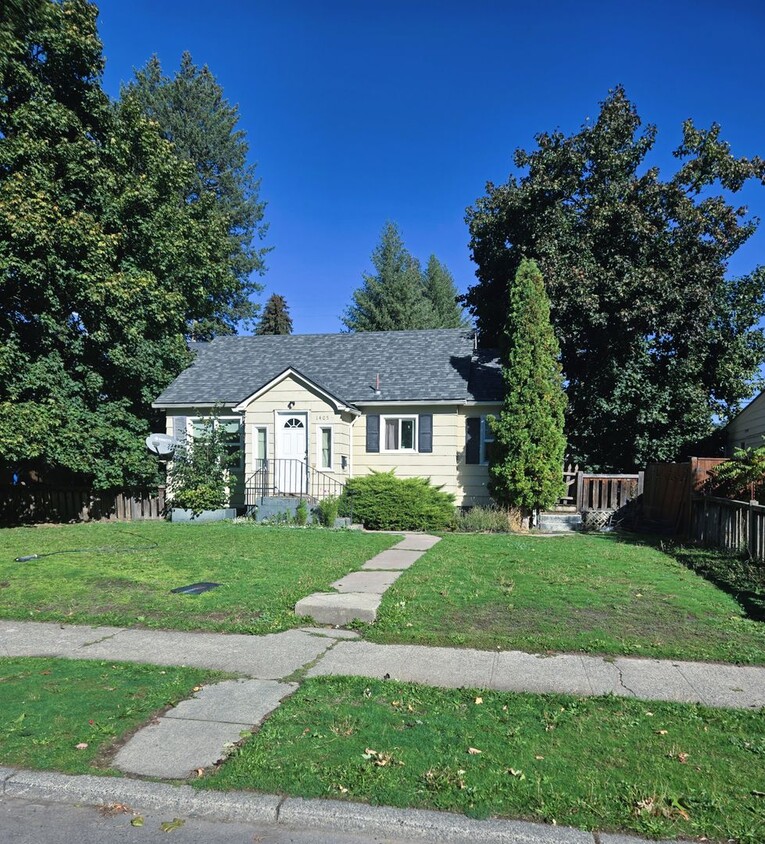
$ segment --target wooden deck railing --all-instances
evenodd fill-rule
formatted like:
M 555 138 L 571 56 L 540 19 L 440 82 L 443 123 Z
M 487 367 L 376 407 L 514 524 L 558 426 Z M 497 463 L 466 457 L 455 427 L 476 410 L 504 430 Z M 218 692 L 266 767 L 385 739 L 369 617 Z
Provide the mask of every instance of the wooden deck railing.
M 577 476 L 576 493 L 576 504 L 578 512 L 598 510 L 617 510 L 642 493 L 644 472 L 633 474 L 594 474 L 579 472 Z

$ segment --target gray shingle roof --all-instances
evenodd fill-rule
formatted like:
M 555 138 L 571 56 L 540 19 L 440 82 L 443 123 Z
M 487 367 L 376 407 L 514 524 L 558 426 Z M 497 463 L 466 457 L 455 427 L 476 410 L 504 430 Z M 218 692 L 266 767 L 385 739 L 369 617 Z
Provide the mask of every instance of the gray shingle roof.
M 473 331 L 460 329 L 441 329 L 421 331 L 379 332 L 316 335 L 238 336 L 216 338 L 209 343 L 193 345 L 196 356 L 193 364 L 176 378 L 156 400 L 155 406 L 241 402 L 291 367 L 337 398 L 349 404 L 371 401 L 482 401 L 499 400 L 503 392 L 497 354 L 489 350 L 473 351 Z M 374 395 L 377 374 L 380 378 L 380 396 Z

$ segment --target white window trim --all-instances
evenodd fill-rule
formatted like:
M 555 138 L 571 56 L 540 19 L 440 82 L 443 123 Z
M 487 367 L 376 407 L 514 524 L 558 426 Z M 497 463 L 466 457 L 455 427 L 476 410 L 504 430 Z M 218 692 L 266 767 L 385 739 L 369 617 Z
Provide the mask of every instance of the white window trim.
M 490 430 L 486 415 L 482 415 L 480 418 L 480 465 L 488 465 L 488 461 L 486 445 L 495 441 L 494 435 Z
M 414 414 L 393 414 L 389 415 L 381 415 L 380 434 L 380 453 L 407 453 L 409 454 L 418 453 L 418 415 Z M 401 441 L 401 433 L 400 422 L 403 420 L 409 420 L 413 421 L 413 448 L 403 448 L 389 449 L 385 447 L 386 435 L 385 437 L 386 422 L 389 420 L 395 420 L 399 422 L 399 444 Z
M 255 424 L 253 427 L 253 460 L 255 461 L 268 459 L 269 449 L 269 430 L 267 425 Z M 261 456 L 257 453 L 260 431 L 263 431 L 265 435 L 264 440 L 264 446 L 265 454 Z
M 335 438 L 334 425 L 330 424 L 317 424 L 318 433 L 316 447 L 316 464 L 321 471 L 334 471 L 335 449 Z M 324 465 L 322 459 L 322 434 L 323 430 L 330 430 L 330 466 Z
M 189 439 L 193 441 L 193 423 L 198 422 L 203 424 L 212 419 L 213 423 L 217 425 L 218 422 L 235 421 L 239 422 L 239 445 L 237 462 L 227 468 L 229 471 L 238 472 L 244 468 L 244 420 L 242 416 L 234 415 L 229 416 L 218 416 L 214 417 L 206 416 L 191 416 L 186 418 L 186 429 Z

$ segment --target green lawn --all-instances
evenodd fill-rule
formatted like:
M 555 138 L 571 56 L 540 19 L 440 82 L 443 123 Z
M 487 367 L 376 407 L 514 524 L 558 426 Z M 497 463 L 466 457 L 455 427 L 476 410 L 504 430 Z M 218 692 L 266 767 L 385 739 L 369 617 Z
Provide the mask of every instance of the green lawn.
M 198 786 L 219 789 L 244 789 L 460 812 L 479 817 L 499 815 L 594 829 L 627 831 L 663 838 L 686 836 L 722 841 L 732 838 L 740 844 L 760 844 L 765 838 L 765 727 L 762 713 L 711 709 L 699 706 L 643 702 L 610 697 L 582 699 L 567 696 L 500 693 L 472 690 L 448 690 L 355 678 L 321 678 L 305 682 L 237 753 Z
M 50 769 L 74 773 L 110 772 L 108 756 L 116 741 L 150 719 L 155 713 L 192 695 L 195 687 L 222 679 L 225 675 L 207 670 L 116 663 L 32 658 L 0 659 L 0 764 L 35 769 Z
M 297 600 L 315 591 L 328 591 L 330 583 L 362 565 L 371 556 L 399 541 L 401 537 L 346 531 L 328 531 L 262 527 L 249 524 L 228 523 L 191 525 L 160 522 L 136 522 L 128 524 L 99 524 L 5 529 L 0 531 L 0 617 L 32 620 L 190 630 L 194 629 L 259 634 L 282 630 L 306 623 L 292 612 Z M 222 586 L 198 596 L 171 594 L 170 589 L 201 581 L 218 582 Z M 23 563 L 13 562 L 16 556 L 66 551 Z
M 365 635 L 373 641 L 532 651 L 573 651 L 747 663 L 765 664 L 765 623 L 749 616 L 734 598 L 646 541 L 623 539 L 613 535 L 541 538 L 503 535 L 448 535 L 401 577 L 385 595 L 375 624 Z

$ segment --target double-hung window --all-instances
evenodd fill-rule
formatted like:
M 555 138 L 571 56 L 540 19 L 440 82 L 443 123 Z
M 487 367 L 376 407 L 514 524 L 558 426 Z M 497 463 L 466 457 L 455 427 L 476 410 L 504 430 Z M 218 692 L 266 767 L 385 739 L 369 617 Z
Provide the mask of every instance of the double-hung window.
M 494 444 L 494 434 L 490 426 L 489 419 L 492 417 L 481 416 L 481 432 L 480 455 L 480 460 L 481 464 L 489 464 L 492 455 Z
M 325 470 L 333 470 L 333 431 L 332 427 L 320 427 L 319 450 L 319 456 L 320 469 Z
M 189 418 L 187 431 L 192 440 L 197 440 L 204 436 L 210 425 L 214 425 L 223 442 L 226 454 L 233 458 L 228 468 L 234 470 L 241 469 L 243 464 L 243 448 L 242 439 L 243 427 L 241 418 L 219 418 Z
M 407 416 L 393 417 L 382 417 L 383 427 L 383 451 L 417 451 L 417 416 Z

